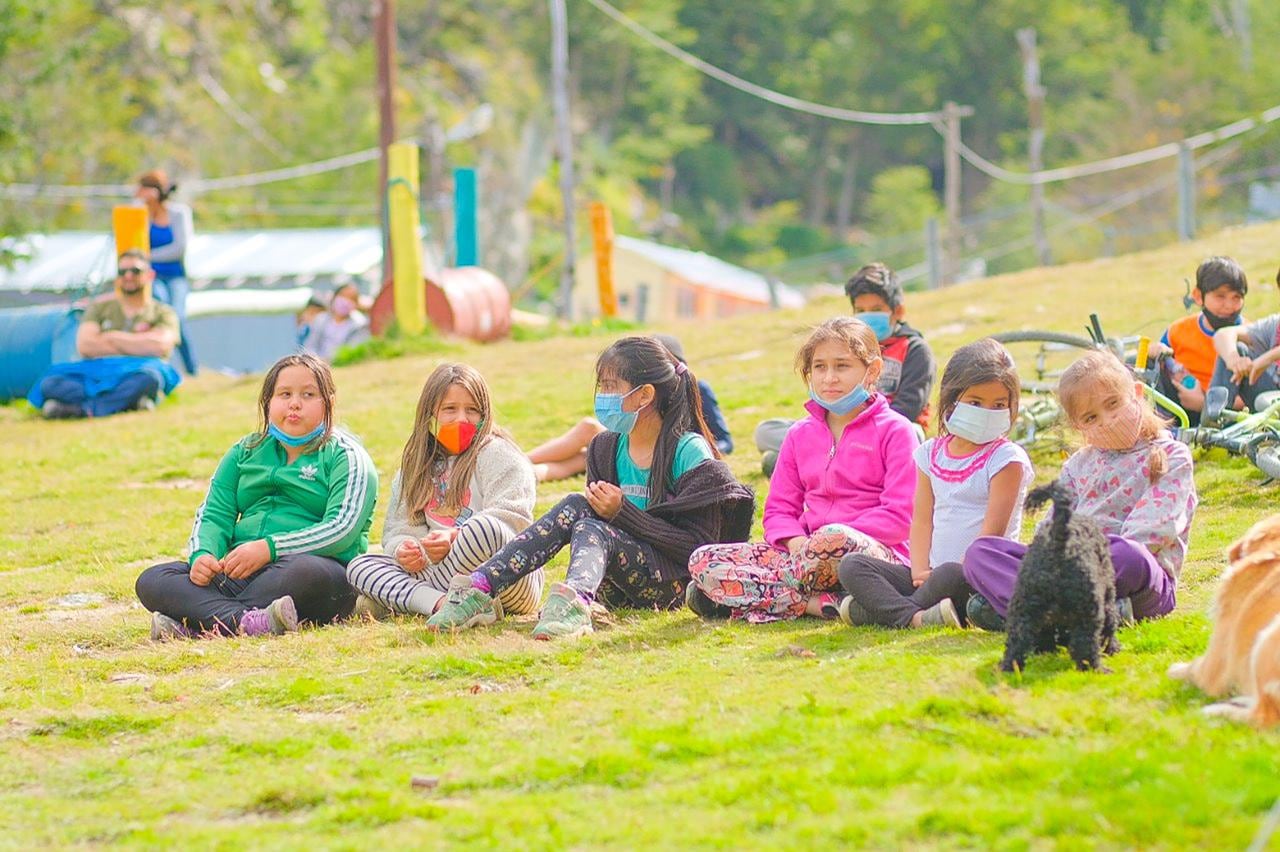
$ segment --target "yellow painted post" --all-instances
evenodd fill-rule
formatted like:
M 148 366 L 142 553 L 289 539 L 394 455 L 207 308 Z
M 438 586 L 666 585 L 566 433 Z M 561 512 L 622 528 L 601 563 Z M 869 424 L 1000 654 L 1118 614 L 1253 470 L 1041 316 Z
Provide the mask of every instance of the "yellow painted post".
M 601 202 L 592 202 L 589 210 L 592 229 L 600 303 L 602 312 L 605 317 L 615 317 L 619 311 L 612 276 L 612 261 L 614 234 L 610 212 L 606 205 Z
M 388 147 L 388 181 L 387 185 L 391 250 L 393 265 L 393 289 L 396 320 L 401 330 L 410 333 L 420 333 L 426 327 L 426 311 L 422 253 L 419 238 L 419 209 L 418 205 L 419 167 L 418 146 L 411 143 L 394 143 Z
M 150 252 L 148 215 L 145 207 L 128 205 L 120 205 L 112 207 L 112 225 L 115 241 L 117 257 L 124 252 L 131 249 L 138 249 L 148 256 Z

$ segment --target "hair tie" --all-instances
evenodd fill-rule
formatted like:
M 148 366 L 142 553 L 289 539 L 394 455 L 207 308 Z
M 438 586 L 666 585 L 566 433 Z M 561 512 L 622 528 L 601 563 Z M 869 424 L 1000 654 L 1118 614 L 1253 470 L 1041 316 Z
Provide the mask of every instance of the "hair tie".
M 674 365 L 675 374 L 678 376 L 683 376 L 687 371 L 687 366 L 682 362 L 677 359 Z

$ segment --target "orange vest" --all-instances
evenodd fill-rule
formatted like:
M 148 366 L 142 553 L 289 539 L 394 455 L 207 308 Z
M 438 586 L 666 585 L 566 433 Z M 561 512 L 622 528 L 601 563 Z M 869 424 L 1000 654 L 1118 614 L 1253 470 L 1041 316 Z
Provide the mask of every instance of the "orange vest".
M 1171 324 L 1165 334 L 1174 357 L 1199 383 L 1202 389 L 1208 388 L 1217 358 L 1211 333 L 1206 334 L 1201 324 L 1202 320 L 1200 313 L 1179 319 Z

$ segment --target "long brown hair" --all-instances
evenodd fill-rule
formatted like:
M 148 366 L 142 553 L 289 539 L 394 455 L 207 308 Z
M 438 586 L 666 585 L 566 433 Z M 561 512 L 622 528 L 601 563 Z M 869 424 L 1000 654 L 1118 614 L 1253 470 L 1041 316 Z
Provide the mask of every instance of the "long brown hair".
M 1073 426 L 1078 426 L 1077 415 L 1083 400 L 1091 395 L 1103 395 L 1107 393 L 1130 394 L 1134 391 L 1135 379 L 1125 364 L 1109 351 L 1095 350 L 1087 353 L 1068 367 L 1059 379 L 1058 394 L 1064 410 Z M 1138 435 L 1140 440 L 1154 441 L 1166 427 L 1147 397 L 1143 395 L 1139 400 L 1141 423 Z M 1156 483 L 1168 470 L 1168 457 L 1165 451 L 1153 442 L 1148 459 L 1148 477 L 1150 482 Z
M 439 365 L 427 378 L 422 389 L 416 410 L 413 428 L 402 452 L 400 470 L 402 499 L 412 522 L 425 523 L 423 511 L 435 488 L 432 470 L 451 458 L 455 458 L 441 508 L 446 514 L 457 514 L 463 507 L 463 500 L 475 471 L 479 453 L 492 436 L 511 440 L 494 422 L 490 393 L 486 381 L 478 371 L 466 364 L 445 362 Z M 452 385 L 460 385 L 474 398 L 482 417 L 470 446 L 463 452 L 453 457 L 431 432 L 431 424 L 446 393 Z
M 707 443 L 714 458 L 720 458 L 720 454 L 702 415 L 701 396 L 696 378 L 692 371 L 655 337 L 628 336 L 618 340 L 601 353 L 596 364 L 597 387 L 607 373 L 624 381 L 634 389 L 649 383 L 655 390 L 654 409 L 662 421 L 650 465 L 649 479 L 650 507 L 665 502 L 674 483 L 669 481 L 673 462 L 679 440 L 688 432 L 701 435 Z
M 331 369 L 326 362 L 310 353 L 298 353 L 285 356 L 273 364 L 264 377 L 259 399 L 260 417 L 258 435 L 248 446 L 257 446 L 268 436 L 270 404 L 279 375 L 284 369 L 293 366 L 301 366 L 310 370 L 314 377 L 324 405 L 324 432 L 305 446 L 304 452 L 311 452 L 330 438 L 334 427 L 334 407 L 336 395 L 336 388 Z
M 813 356 L 818 346 L 825 342 L 836 341 L 848 346 L 855 358 L 868 367 L 877 359 L 881 357 L 881 351 L 875 332 L 864 322 L 852 317 L 837 317 L 825 321 L 814 329 L 795 357 L 795 367 L 807 384 L 811 377 Z
M 997 341 L 988 337 L 965 345 L 955 351 L 945 367 L 940 383 L 939 416 L 938 434 L 948 434 L 945 422 L 965 390 L 975 385 L 991 382 L 998 382 L 1008 391 L 1010 399 L 1010 426 L 1017 419 L 1020 393 L 1020 381 L 1013 358 L 1004 346 Z

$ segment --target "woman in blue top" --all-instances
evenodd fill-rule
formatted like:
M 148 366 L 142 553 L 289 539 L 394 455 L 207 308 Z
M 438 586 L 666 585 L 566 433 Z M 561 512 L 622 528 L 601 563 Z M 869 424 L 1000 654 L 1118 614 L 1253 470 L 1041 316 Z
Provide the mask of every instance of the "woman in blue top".
M 150 260 L 155 275 L 153 294 L 155 298 L 173 308 L 179 319 L 180 339 L 177 348 L 187 373 L 194 376 L 199 365 L 192 351 L 187 328 L 185 304 L 189 289 L 184 262 L 185 252 L 194 235 L 191 209 L 186 205 L 167 201 L 176 188 L 163 170 L 155 169 L 141 175 L 135 195 L 147 208 L 149 220 Z

